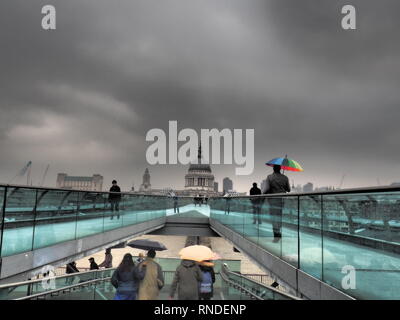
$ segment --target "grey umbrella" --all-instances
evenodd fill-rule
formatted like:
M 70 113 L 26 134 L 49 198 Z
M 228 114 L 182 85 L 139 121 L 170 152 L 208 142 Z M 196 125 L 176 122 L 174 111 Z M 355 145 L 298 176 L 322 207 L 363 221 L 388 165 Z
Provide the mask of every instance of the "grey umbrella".
M 160 251 L 167 250 L 167 249 L 164 244 L 160 243 L 161 242 L 145 239 L 137 239 L 139 240 L 134 240 L 128 243 L 127 245 L 133 248 L 136 248 L 144 250 L 148 250 L 153 249 L 157 251 Z

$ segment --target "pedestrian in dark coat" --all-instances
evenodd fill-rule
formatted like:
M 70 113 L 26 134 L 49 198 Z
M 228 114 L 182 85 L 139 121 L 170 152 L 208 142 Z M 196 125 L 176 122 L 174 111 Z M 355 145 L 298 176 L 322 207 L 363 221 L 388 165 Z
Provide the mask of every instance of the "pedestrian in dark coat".
M 202 274 L 198 265 L 194 261 L 190 260 L 182 260 L 181 264 L 177 267 L 173 281 L 171 286 L 170 297 L 172 300 L 177 290 L 178 292 L 178 300 L 199 300 L 199 285 L 202 280 Z
M 266 186 L 264 192 L 266 194 L 270 194 L 283 193 L 290 192 L 290 186 L 289 179 L 285 175 L 280 172 L 282 166 L 276 165 L 273 166 L 274 173 L 269 175 L 266 180 Z M 274 238 L 274 242 L 278 242 L 281 238 L 282 213 L 282 209 L 283 205 L 282 198 L 269 198 L 268 201 L 270 208 L 270 212 L 272 219 Z
M 253 224 L 257 224 L 255 223 L 261 224 L 261 209 L 262 201 L 263 199 L 259 197 L 255 197 L 250 199 L 252 203 L 253 213 Z M 253 183 L 253 187 L 250 190 L 250 195 L 261 195 L 261 188 L 260 190 L 257 186 L 257 183 Z
M 121 198 L 121 190 L 119 186 L 117 185 L 117 181 L 115 180 L 112 181 L 112 186 L 109 191 L 109 200 L 111 207 L 112 214 L 111 219 L 112 220 L 115 212 L 117 213 L 117 217 L 118 219 L 120 218 L 119 209 L 119 205 Z
M 96 263 L 94 258 L 92 257 L 88 259 L 90 263 L 90 270 L 98 270 L 99 268 L 98 264 Z
M 116 292 L 114 300 L 136 300 L 139 285 L 139 281 L 143 279 L 144 273 L 140 271 L 137 267 L 134 262 L 131 254 L 127 253 L 124 256 L 122 261 L 118 267 L 113 274 L 111 280 L 111 284 L 116 288 Z

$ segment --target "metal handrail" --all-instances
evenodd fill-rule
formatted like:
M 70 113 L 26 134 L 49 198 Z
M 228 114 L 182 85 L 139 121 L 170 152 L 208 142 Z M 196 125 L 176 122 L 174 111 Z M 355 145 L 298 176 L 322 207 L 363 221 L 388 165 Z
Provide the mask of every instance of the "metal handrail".
M 105 277 L 107 278 L 102 278 L 91 280 L 90 280 L 73 285 L 68 286 L 52 290 L 46 291 L 31 295 L 19 298 L 13 299 L 14 300 L 28 300 L 54 294 L 55 293 L 69 291 L 72 289 L 81 287 L 85 287 L 93 283 L 110 281 L 112 277 Z M 163 271 L 164 277 L 166 273 L 174 274 L 176 272 L 174 271 Z M 113 268 L 111 269 L 107 269 L 110 270 L 114 270 L 117 268 Z
M 241 285 L 234 282 L 227 277 L 224 272 L 221 272 L 220 275 L 223 281 L 227 282 L 227 283 L 233 287 L 238 287 L 243 291 L 252 297 L 258 300 L 264 300 L 264 299 L 257 295 Z
M 371 192 L 400 192 L 400 186 L 374 186 L 372 187 L 352 188 L 323 191 L 301 192 L 280 193 L 272 194 L 255 195 L 247 196 L 239 196 L 233 195 L 228 198 L 254 198 L 259 197 L 263 198 L 276 197 L 304 196 L 314 195 L 347 194 L 351 194 Z M 32 186 L 12 184 L 4 184 L 0 183 L 0 187 L 15 187 L 28 189 L 45 190 L 75 192 L 81 192 L 103 194 L 114 194 L 115 192 L 102 191 L 98 191 L 90 190 L 91 191 L 60 188 L 48 187 Z M 170 196 L 166 195 L 140 193 L 125 191 L 118 194 L 125 195 L 133 195 L 154 197 L 171 198 Z M 207 198 L 220 199 L 227 199 L 227 197 L 219 196 L 213 196 L 211 195 Z M 176 196 L 179 198 L 194 198 L 191 196 Z
M 55 293 L 57 293 L 61 291 L 66 291 L 79 287 L 84 287 L 89 285 L 93 283 L 102 282 L 108 281 L 111 280 L 111 276 L 106 278 L 96 279 L 87 281 L 85 282 L 72 285 L 57 289 L 47 291 L 19 298 L 13 299 L 14 300 L 29 300 L 43 296 L 51 295 Z
M 255 280 L 248 278 L 241 274 L 235 272 L 228 269 L 226 265 L 222 265 L 221 270 L 221 275 L 230 274 L 237 276 L 241 278 L 245 278 L 246 280 L 251 282 L 257 285 L 273 292 L 277 294 L 282 295 L 294 300 L 303 300 L 295 296 L 281 291 L 272 287 L 267 286 L 264 284 Z M 236 284 L 233 280 L 228 280 L 239 286 L 244 288 L 242 285 Z M 249 290 L 245 288 L 247 292 Z M 264 299 L 260 297 L 262 300 Z M 253 294 L 256 296 L 258 295 Z
M 29 285 L 42 282 L 46 280 L 55 280 L 63 278 L 73 277 L 81 275 L 83 275 L 91 273 L 97 273 L 114 270 L 117 268 L 109 268 L 107 269 L 91 270 L 89 271 L 79 272 L 68 274 L 52 277 L 45 277 L 38 279 L 24 281 L 0 285 L 0 289 L 3 289 L 16 287 L 25 285 Z
M 252 198 L 268 198 L 281 197 L 304 196 L 316 195 L 347 194 L 369 193 L 386 192 L 400 192 L 400 187 L 396 186 L 383 186 L 377 187 L 373 187 L 353 188 L 341 189 L 325 191 L 300 192 L 279 193 L 269 194 L 242 196 L 233 196 L 227 197 L 221 196 L 217 196 L 209 197 L 214 199 L 245 198 L 251 199 Z

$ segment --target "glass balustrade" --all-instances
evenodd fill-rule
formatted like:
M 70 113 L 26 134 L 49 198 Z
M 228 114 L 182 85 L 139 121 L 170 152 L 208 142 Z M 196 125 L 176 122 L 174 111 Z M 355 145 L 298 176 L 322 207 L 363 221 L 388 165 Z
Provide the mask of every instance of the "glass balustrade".
M 371 190 L 367 189 L 353 191 L 302 194 L 270 195 L 261 198 L 258 202 L 250 197 L 223 197 L 210 199 L 210 217 L 281 259 L 353 297 L 363 299 L 400 299 L 398 284 L 400 280 L 400 191 Z M 277 237 L 275 233 L 280 233 L 282 237 Z
M 119 205 L 119 211 L 114 213 L 108 200 L 109 192 L 94 192 L 70 190 L 35 188 L 12 186 L 0 186 L 1 230 L 1 256 L 3 257 L 25 252 L 67 241 L 81 238 L 156 219 L 166 216 L 169 201 L 168 197 L 123 193 Z

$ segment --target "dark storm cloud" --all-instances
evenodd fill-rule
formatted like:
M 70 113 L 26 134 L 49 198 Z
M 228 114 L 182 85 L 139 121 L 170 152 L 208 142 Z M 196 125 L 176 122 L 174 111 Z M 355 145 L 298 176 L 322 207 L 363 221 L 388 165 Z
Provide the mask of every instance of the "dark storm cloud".
M 358 11 L 356 31 L 343 31 L 340 27 L 342 1 L 281 0 L 251 1 L 228 0 L 224 1 L 119 1 L 115 4 L 108 1 L 7 1 L 0 3 L 0 30 L 2 71 L 0 75 L 0 145 L 2 152 L 1 180 L 6 181 L 30 158 L 41 167 L 50 162 L 54 172 L 65 171 L 72 174 L 102 173 L 107 178 L 120 177 L 125 188 L 135 179 L 136 187 L 145 168 L 146 132 L 153 127 L 167 128 L 169 120 L 178 120 L 179 128 L 254 128 L 256 135 L 256 170 L 252 176 L 235 179 L 243 191 L 252 180 L 259 181 L 265 174 L 263 164 L 268 158 L 287 153 L 302 162 L 307 171 L 303 174 L 290 177 L 303 184 L 309 180 L 322 184 L 334 184 L 340 175 L 348 169 L 353 185 L 375 184 L 376 173 L 369 173 L 381 164 L 382 155 L 391 169 L 399 165 L 399 151 L 397 147 L 400 130 L 397 123 L 399 118 L 400 44 L 396 39 L 400 24 L 397 14 L 400 4 L 396 1 L 352 0 Z M 57 30 L 53 32 L 40 30 L 41 6 L 50 3 L 57 8 Z M 163 178 L 183 175 L 185 167 L 151 167 L 155 186 L 164 186 Z M 219 181 L 225 175 L 233 175 L 232 166 L 214 166 Z M 393 178 L 389 172 L 380 179 L 389 183 Z M 182 186 L 182 178 L 175 181 L 177 188 Z M 343 163 L 358 164 L 346 169 Z

